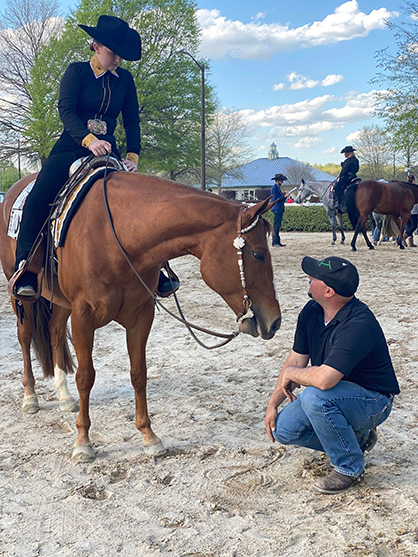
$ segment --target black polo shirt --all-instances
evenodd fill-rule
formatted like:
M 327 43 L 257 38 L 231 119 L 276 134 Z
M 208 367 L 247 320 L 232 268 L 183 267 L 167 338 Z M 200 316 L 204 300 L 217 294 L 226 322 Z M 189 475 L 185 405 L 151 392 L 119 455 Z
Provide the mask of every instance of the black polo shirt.
M 352 381 L 366 389 L 377 391 L 385 395 L 396 394 L 400 392 L 399 387 L 391 361 L 386 341 L 382 330 L 377 320 L 366 304 L 353 297 L 336 315 L 329 324 L 325 326 L 323 308 L 313 300 L 309 301 L 299 315 L 294 341 L 293 350 L 299 354 L 310 355 L 311 365 L 318 366 L 325 364 L 337 370 L 344 375 L 345 380 Z

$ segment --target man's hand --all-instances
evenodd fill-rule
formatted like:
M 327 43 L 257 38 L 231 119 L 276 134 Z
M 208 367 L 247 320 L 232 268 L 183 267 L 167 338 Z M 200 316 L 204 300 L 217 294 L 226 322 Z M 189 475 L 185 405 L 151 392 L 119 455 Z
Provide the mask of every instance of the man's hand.
M 126 159 L 122 159 L 122 161 L 121 161 L 125 166 L 129 172 L 136 172 L 137 168 L 137 164 L 134 162 L 130 160 Z
M 89 149 L 95 156 L 104 156 L 111 152 L 112 148 L 111 144 L 107 141 L 99 139 L 95 140 L 90 144 Z
M 271 440 L 274 444 L 275 440 L 272 432 L 275 431 L 275 426 L 278 413 L 277 407 L 269 405 L 267 409 L 266 415 L 265 418 L 265 427 L 268 435 Z
M 280 378 L 282 390 L 284 394 L 288 399 L 291 403 L 292 402 L 297 398 L 292 392 L 295 388 L 299 388 L 301 386 L 290 379 L 289 374 L 286 368 L 281 374 Z

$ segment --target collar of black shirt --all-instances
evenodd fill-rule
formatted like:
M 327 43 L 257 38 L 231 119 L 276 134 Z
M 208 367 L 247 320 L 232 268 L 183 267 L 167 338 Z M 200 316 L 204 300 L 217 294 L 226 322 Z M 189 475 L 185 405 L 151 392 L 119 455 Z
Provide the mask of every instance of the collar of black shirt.
M 108 70 L 105 69 L 100 63 L 96 55 L 97 54 L 95 54 L 90 61 L 90 65 L 96 78 L 97 79 L 103 76 Z M 114 76 L 119 77 L 118 72 L 114 71 L 109 72 Z

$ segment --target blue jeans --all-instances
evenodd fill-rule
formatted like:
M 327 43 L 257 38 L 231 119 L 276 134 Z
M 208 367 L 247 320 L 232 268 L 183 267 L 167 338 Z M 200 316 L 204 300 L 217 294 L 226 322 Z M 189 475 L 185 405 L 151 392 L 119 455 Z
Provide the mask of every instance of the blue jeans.
M 298 445 L 327 453 L 335 470 L 345 475 L 355 477 L 359 476 L 364 471 L 364 456 L 361 448 L 367 439 L 370 430 L 382 423 L 389 416 L 392 406 L 392 398 L 375 391 L 367 390 L 352 382 L 343 380 L 331 389 L 323 391 L 315 387 L 307 387 L 297 395 L 297 400 L 287 404 L 279 413 L 276 422 L 276 430 L 273 434 L 275 439 L 282 444 Z
M 280 230 L 282 223 L 283 215 L 284 211 L 284 207 L 282 207 L 282 209 L 277 212 L 274 213 L 273 229 L 273 233 L 272 244 L 273 246 L 277 245 L 281 243 L 280 236 Z

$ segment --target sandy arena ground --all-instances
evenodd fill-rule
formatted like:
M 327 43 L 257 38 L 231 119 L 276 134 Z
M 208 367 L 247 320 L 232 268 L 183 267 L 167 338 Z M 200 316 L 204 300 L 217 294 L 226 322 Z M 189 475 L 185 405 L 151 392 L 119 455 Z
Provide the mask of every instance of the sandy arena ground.
M 140 435 L 134 427 L 134 401 L 123 329 L 114 323 L 97 332 L 94 356 L 97 376 L 91 399 L 92 439 L 98 458 L 90 465 L 73 464 L 70 457 L 76 434 L 76 414 L 60 413 L 52 380 L 43 380 L 36 362 L 37 390 L 41 409 L 37 415 L 22 414 L 21 355 L 16 336 L 16 321 L 10 305 L 3 275 L 0 279 L 0 538 L 0 555 L 18 557 L 192 556 L 196 557 L 345 556 L 418 556 L 418 424 L 417 249 L 398 250 L 391 242 L 370 252 L 360 240 L 358 252 L 352 253 L 349 246 L 330 246 L 330 234 L 287 233 L 282 236 L 288 247 L 273 251 L 274 272 L 283 314 L 283 325 L 273 340 L 265 341 L 241 335 L 221 350 L 207 351 L 196 345 L 184 328 L 163 313 L 157 314 L 148 346 L 149 386 L 149 407 L 154 428 L 169 450 L 167 457 L 154 460 L 143 454 Z M 347 257 L 358 266 L 361 278 L 358 295 L 375 313 L 384 329 L 402 391 L 388 420 L 379 429 L 379 442 L 366 459 L 366 478 L 363 484 L 337 496 L 320 495 L 312 490 L 312 481 L 329 471 L 328 459 L 309 450 L 270 443 L 264 430 L 264 412 L 280 368 L 291 347 L 297 314 L 307 300 L 308 282 L 299 265 L 306 254 L 321 258 L 331 254 Z M 235 330 L 234 316 L 221 299 L 206 287 L 200 277 L 198 260 L 186 256 L 172 265 L 182 279 L 180 298 L 188 319 L 223 332 Z M 71 392 L 76 393 L 74 377 L 69 378 Z

